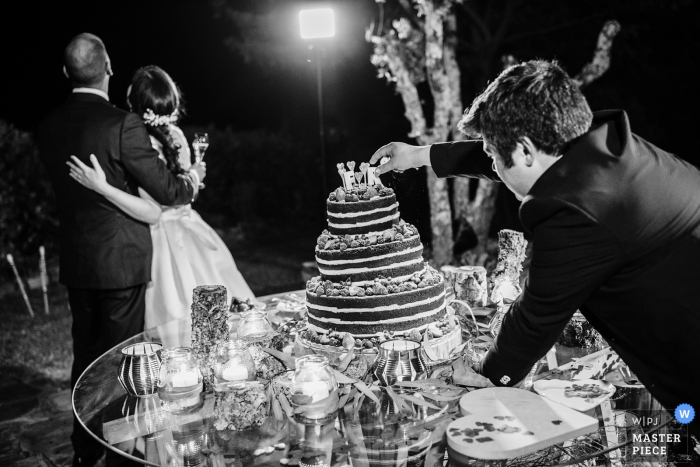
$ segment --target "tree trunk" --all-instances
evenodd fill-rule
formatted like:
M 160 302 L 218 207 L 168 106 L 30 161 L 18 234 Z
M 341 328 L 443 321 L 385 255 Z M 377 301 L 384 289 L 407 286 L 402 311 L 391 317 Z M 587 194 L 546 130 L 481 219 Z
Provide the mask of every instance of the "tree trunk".
M 497 192 L 498 184 L 490 181 L 458 177 L 453 179 L 453 203 L 456 238 L 464 231 L 471 228 L 477 237 L 477 246 L 486 247 L 491 221 L 495 212 L 495 199 Z M 452 92 L 450 122 L 452 140 L 461 140 L 465 138 L 457 129 L 457 124 L 462 116 L 464 108 L 460 90 L 461 75 L 456 58 L 456 48 L 457 42 L 456 19 L 453 12 L 446 16 L 444 24 L 445 34 L 444 59 L 445 67 Z M 478 183 L 476 196 L 472 199 L 470 195 L 470 183 Z
M 419 144 L 424 145 L 447 141 L 450 131 L 451 114 L 454 101 L 454 94 L 446 69 L 443 58 L 443 45 L 444 41 L 443 24 L 445 13 L 444 9 L 436 9 L 432 1 L 426 1 L 421 4 L 424 15 L 425 49 L 427 76 L 434 102 L 433 126 L 431 131 L 417 137 Z M 427 182 L 430 199 L 433 260 L 435 266 L 439 267 L 452 262 L 454 242 L 453 238 L 452 217 L 447 180 L 438 178 L 432 170 L 427 170 Z

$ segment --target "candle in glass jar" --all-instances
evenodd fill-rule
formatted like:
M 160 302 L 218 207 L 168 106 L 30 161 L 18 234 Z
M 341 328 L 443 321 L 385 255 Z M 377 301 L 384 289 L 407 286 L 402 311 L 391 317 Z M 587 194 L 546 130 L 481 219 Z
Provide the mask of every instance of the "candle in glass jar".
M 187 372 L 175 373 L 172 378 L 172 384 L 174 388 L 180 388 L 192 386 L 198 384 L 198 376 L 196 372 L 192 371 L 185 371 Z
M 236 365 L 231 367 L 225 368 L 222 373 L 223 380 L 231 381 L 242 381 L 248 379 L 248 371 L 245 366 L 240 365 Z
M 303 384 L 302 391 L 303 395 L 312 397 L 312 402 L 319 401 L 329 397 L 330 395 L 327 383 L 320 381 L 315 381 L 313 382 L 308 382 Z

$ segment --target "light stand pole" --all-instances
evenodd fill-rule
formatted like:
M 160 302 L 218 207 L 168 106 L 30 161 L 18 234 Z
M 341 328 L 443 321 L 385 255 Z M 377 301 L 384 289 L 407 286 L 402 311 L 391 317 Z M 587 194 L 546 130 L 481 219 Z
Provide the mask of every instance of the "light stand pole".
M 325 146 L 324 115 L 323 110 L 323 91 L 322 64 L 324 51 L 322 47 L 317 48 L 317 76 L 318 98 L 319 126 L 320 150 L 321 158 L 322 178 L 323 196 L 328 196 L 327 183 L 326 163 Z
M 317 82 L 319 122 L 320 151 L 322 176 L 323 195 L 324 199 L 328 195 L 327 186 L 325 143 L 324 117 L 323 108 L 323 82 L 322 71 L 325 49 L 321 40 L 335 36 L 335 26 L 333 10 L 328 8 L 317 8 L 319 9 L 302 10 L 299 15 L 300 23 L 300 31 L 302 39 L 307 39 L 316 40 L 316 45 L 310 45 L 309 49 L 316 49 Z

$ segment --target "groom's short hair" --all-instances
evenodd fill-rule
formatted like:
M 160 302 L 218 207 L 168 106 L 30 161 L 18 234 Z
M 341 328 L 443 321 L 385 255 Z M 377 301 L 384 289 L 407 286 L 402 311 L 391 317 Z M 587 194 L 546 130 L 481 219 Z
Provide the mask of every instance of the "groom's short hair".
M 86 33 L 82 33 L 72 39 L 65 50 L 64 57 L 64 62 L 67 74 L 75 86 L 87 86 L 100 84 L 106 75 L 106 67 L 107 57 L 105 45 L 100 38 L 92 34 Z
M 520 138 L 528 136 L 539 150 L 554 156 L 561 155 L 573 141 L 589 130 L 592 122 L 592 112 L 578 85 L 557 63 L 540 60 L 534 60 L 511 66 L 502 72 L 472 104 L 466 111 L 458 126 L 462 132 L 472 137 L 484 137 L 493 145 L 507 168 L 513 166 L 512 155 Z

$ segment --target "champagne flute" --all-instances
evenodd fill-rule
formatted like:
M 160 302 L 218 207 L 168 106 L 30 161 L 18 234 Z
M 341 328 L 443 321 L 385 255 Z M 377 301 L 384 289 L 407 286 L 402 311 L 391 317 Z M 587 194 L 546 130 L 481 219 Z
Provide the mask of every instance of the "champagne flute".
M 202 161 L 205 153 L 208 148 L 209 144 L 209 138 L 207 133 L 195 133 L 194 138 L 192 144 L 195 154 L 195 161 L 198 163 Z
M 195 155 L 195 162 L 199 163 L 203 160 L 205 153 L 208 148 L 209 144 L 209 138 L 207 133 L 195 133 L 192 145 Z M 206 186 L 201 182 L 199 188 L 203 188 Z

